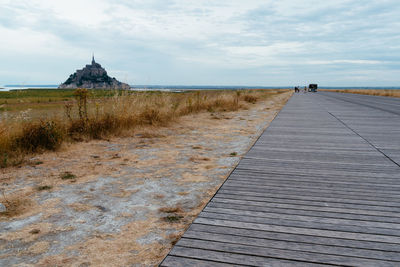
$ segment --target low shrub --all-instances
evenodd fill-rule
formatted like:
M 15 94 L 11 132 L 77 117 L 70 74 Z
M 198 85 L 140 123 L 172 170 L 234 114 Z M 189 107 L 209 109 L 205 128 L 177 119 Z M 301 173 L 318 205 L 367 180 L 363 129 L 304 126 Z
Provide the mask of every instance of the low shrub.
M 64 130 L 63 126 L 59 123 L 53 120 L 48 121 L 41 120 L 37 122 L 30 122 L 23 125 L 22 132 L 16 136 L 13 142 L 13 148 L 18 149 L 24 150 L 28 152 L 37 152 L 41 150 L 55 150 L 59 148 L 62 143 L 64 139 Z
M 143 124 L 152 125 L 156 125 L 161 122 L 163 121 L 161 116 L 160 111 L 154 108 L 148 108 L 144 110 L 143 110 L 141 114 L 139 115 L 139 119 Z
M 245 95 L 244 97 L 244 101 L 249 102 L 247 103 L 251 103 L 253 104 L 257 102 L 258 98 L 256 96 L 250 95 Z
M 106 114 L 106 115 L 100 118 L 90 119 L 87 123 L 87 135 L 94 139 L 100 139 L 105 137 L 106 136 L 116 132 L 121 126 L 119 119 L 109 114 Z

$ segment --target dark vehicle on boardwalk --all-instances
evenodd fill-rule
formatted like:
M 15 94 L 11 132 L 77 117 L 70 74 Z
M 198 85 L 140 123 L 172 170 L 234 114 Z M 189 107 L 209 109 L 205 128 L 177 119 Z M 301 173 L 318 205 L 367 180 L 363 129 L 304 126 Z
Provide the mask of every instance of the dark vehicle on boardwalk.
M 317 84 L 309 84 L 309 88 L 308 86 L 309 90 L 309 92 L 317 92 L 318 86 Z

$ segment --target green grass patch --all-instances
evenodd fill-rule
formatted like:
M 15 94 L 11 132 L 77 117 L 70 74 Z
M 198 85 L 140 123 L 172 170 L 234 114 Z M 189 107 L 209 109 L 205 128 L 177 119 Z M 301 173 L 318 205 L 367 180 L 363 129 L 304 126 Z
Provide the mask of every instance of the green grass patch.
M 25 89 L 21 90 L 1 91 L 0 93 L 0 103 L 2 102 L 1 100 L 10 99 L 16 99 L 21 100 L 26 99 L 30 101 L 34 99 L 38 100 L 44 100 L 49 101 L 49 99 L 52 101 L 73 98 L 75 89 Z M 116 95 L 114 94 L 121 95 L 126 91 L 120 90 L 115 90 L 93 89 L 89 89 L 90 94 L 95 97 L 108 97 Z
M 169 215 L 171 216 L 167 216 L 163 218 L 166 222 L 172 223 L 179 222 L 183 217 L 184 216 L 176 215 Z
M 67 171 L 67 172 L 62 173 L 60 174 L 60 178 L 63 180 L 71 180 L 76 178 L 76 175 L 72 174 L 72 173 Z

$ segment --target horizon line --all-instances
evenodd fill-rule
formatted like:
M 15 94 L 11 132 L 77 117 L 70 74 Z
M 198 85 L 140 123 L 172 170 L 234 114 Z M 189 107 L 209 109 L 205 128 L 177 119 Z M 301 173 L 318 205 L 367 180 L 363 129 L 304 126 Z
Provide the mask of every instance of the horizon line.
M 237 85 L 219 85 L 207 84 L 203 85 L 195 84 L 128 84 L 132 87 L 163 87 L 161 86 L 170 87 L 174 86 L 181 87 L 186 87 L 184 86 L 191 87 L 265 87 L 269 88 L 280 87 L 288 87 L 290 88 L 295 86 L 299 86 L 298 84 L 290 85 L 245 85 L 241 84 Z M 400 85 L 359 85 L 355 86 L 349 85 L 319 85 L 318 83 L 318 87 L 354 87 L 352 88 L 361 87 L 393 87 L 400 88 Z M 43 83 L 39 83 L 37 84 L 5 84 L 0 86 L 7 87 L 27 87 L 31 86 L 36 87 L 40 86 L 53 87 L 57 87 L 60 85 L 51 83 L 47 84 Z M 302 86 L 306 86 L 309 84 L 303 84 Z

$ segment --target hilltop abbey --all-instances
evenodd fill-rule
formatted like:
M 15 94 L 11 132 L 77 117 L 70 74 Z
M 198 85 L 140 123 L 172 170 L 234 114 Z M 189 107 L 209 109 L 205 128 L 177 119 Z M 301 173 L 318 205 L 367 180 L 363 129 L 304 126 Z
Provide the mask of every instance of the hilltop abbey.
M 95 62 L 94 55 L 93 55 L 91 64 L 86 65 L 83 69 L 77 71 L 68 78 L 65 82 L 61 84 L 58 88 L 76 88 L 99 89 L 130 89 L 130 86 L 128 84 L 120 82 L 114 78 L 109 77 L 106 71 L 99 63 Z

